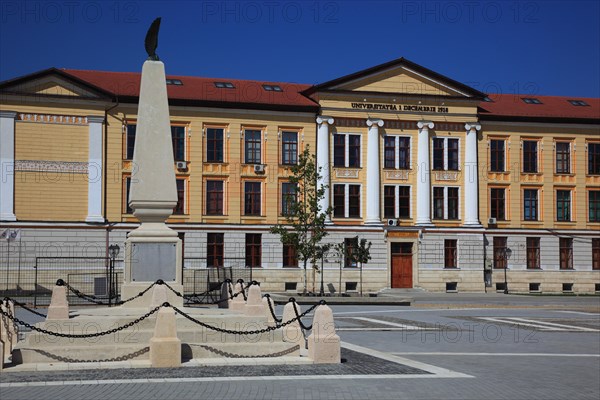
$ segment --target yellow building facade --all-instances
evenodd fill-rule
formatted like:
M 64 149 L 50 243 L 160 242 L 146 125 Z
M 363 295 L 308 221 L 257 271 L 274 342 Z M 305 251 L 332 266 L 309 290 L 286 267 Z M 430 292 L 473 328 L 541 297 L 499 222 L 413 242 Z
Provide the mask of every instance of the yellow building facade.
M 313 152 L 324 177 L 317 183 L 327 188 L 321 207 L 334 209 L 327 221 L 327 242 L 355 246 L 355 236 L 372 241 L 371 261 L 360 270 L 343 257 L 330 256 L 323 263 L 323 280 L 332 292 L 374 292 L 390 288 L 421 288 L 434 291 L 599 292 L 600 288 L 600 100 L 510 95 L 490 96 L 405 59 L 399 59 L 315 86 L 284 83 L 169 76 L 167 80 L 179 202 L 168 222 L 184 240 L 184 270 L 222 267 L 248 268 L 268 291 L 301 290 L 303 273 L 293 250 L 283 245 L 268 228 L 284 221 L 290 167 L 306 147 Z M 107 257 L 109 243 L 121 244 L 138 222 L 128 208 L 128 186 L 136 171 L 133 158 L 140 74 L 51 69 L 0 83 L 0 154 L 3 180 L 0 187 L 2 230 L 20 231 L 19 243 L 4 240 L 0 268 L 32 264 L 40 257 Z M 321 272 L 311 269 L 309 290 L 317 290 Z

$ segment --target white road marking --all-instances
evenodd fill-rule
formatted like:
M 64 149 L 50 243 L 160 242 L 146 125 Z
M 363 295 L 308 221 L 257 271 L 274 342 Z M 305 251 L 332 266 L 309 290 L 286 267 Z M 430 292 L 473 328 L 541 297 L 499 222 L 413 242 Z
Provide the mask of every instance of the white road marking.
M 546 325 L 552 327 L 556 327 L 563 328 L 572 329 L 589 332 L 599 332 L 600 330 L 596 329 L 571 325 L 562 324 L 543 321 L 538 320 L 534 320 L 516 317 L 505 317 L 508 319 L 518 321 L 531 322 L 542 325 Z
M 438 330 L 440 329 L 434 328 L 424 328 L 426 327 L 420 328 L 411 329 L 405 328 L 383 327 L 378 328 L 366 327 L 362 328 L 336 328 L 336 331 L 406 331 L 410 330 L 412 331 L 421 330 L 419 331 L 428 330 Z
M 512 321 L 506 317 L 502 318 L 482 317 L 478 317 L 478 318 L 489 321 L 507 324 L 523 326 L 529 326 L 545 331 L 568 331 L 567 329 L 559 328 L 554 328 L 537 324 L 528 323 L 522 322 Z
M 577 311 L 565 311 L 561 310 L 556 312 L 565 313 L 571 313 L 575 314 L 588 315 L 598 317 L 600 317 L 600 314 L 596 313 L 583 312 Z
M 461 311 L 484 310 L 493 310 L 493 308 L 465 308 L 449 309 L 446 308 L 442 309 L 404 309 L 384 310 L 362 311 L 358 311 L 336 312 L 334 310 L 334 317 L 340 315 L 370 314 L 385 313 L 404 313 L 415 312 L 446 311 Z M 506 309 L 498 308 L 501 310 L 505 310 Z
M 561 353 L 480 353 L 476 352 L 472 353 L 448 352 L 395 352 L 394 355 L 406 356 L 417 355 L 424 355 L 447 356 L 516 356 L 539 357 L 591 357 L 600 358 L 600 354 L 585 354 L 573 353 L 569 354 Z
M 395 323 L 387 321 L 375 319 L 364 317 L 353 317 L 353 319 L 358 320 L 375 323 L 394 327 L 399 328 L 406 330 L 418 330 L 423 328 L 417 326 L 404 324 Z

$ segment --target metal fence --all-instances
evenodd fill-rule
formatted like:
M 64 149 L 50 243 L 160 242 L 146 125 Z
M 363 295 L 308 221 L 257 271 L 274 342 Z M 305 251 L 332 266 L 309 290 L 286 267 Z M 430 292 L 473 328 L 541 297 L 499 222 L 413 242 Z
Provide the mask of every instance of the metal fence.
M 114 260 L 114 272 L 111 276 L 111 259 L 104 257 L 36 257 L 34 266 L 10 267 L 0 271 L 0 297 L 9 296 L 34 305 L 45 305 L 49 304 L 53 287 L 58 279 L 62 279 L 74 288 L 86 295 L 95 297 L 99 300 L 108 302 L 111 282 L 113 282 L 114 293 L 119 297 L 123 280 L 124 260 Z M 207 303 L 216 300 L 219 296 L 221 283 L 228 278 L 234 282 L 240 279 L 247 281 L 252 280 L 252 269 L 245 267 L 245 258 L 231 258 L 223 260 L 223 266 L 217 268 L 207 267 L 207 258 L 184 258 L 182 275 L 185 295 L 194 295 L 193 301 Z M 85 305 L 92 304 L 69 292 L 69 304 Z

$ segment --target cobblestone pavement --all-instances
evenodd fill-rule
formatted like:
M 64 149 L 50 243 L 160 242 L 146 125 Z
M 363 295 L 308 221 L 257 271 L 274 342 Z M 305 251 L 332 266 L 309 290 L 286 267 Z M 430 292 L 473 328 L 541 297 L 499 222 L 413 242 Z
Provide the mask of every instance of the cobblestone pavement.
M 600 315 L 595 310 L 600 302 L 598 297 L 567 298 L 553 297 L 550 302 L 541 297 L 522 300 L 510 296 L 486 302 L 484 296 L 463 296 L 450 294 L 449 303 L 470 305 L 456 308 L 367 306 L 333 306 L 344 345 L 343 356 L 347 362 L 336 366 L 313 365 L 196 367 L 164 370 L 143 369 L 42 373 L 15 373 L 5 372 L 0 375 L 0 400 L 21 399 L 229 399 L 433 399 L 600 399 Z M 430 304 L 443 304 L 444 296 L 432 296 Z

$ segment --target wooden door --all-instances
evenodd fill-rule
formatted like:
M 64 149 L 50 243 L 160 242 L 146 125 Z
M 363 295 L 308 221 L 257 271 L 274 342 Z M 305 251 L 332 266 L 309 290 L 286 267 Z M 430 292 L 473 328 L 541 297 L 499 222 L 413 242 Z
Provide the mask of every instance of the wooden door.
M 412 243 L 391 243 L 391 288 L 412 288 L 412 275 L 413 271 L 412 254 Z

